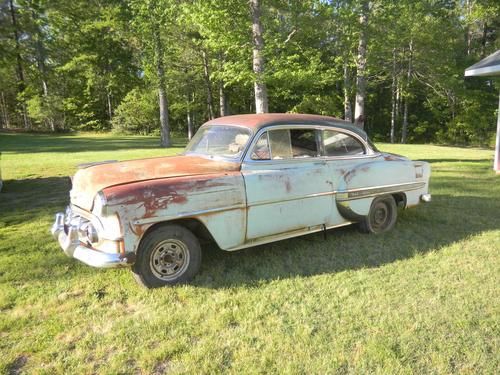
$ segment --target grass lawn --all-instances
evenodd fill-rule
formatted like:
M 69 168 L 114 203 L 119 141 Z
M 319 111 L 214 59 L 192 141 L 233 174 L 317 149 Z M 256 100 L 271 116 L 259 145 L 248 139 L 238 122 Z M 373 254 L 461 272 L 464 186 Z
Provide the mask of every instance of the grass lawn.
M 48 232 L 55 212 L 63 210 L 68 201 L 69 179 L 77 164 L 89 161 L 136 158 L 178 153 L 181 148 L 159 149 L 155 138 L 100 135 L 58 136 L 0 133 L 4 189 L 0 196 L 0 373 L 78 374 L 83 373 L 236 373 L 487 373 L 500 373 L 500 181 L 492 170 L 493 151 L 422 145 L 379 145 L 381 149 L 432 162 L 431 190 L 434 202 L 401 212 L 394 231 L 378 236 L 360 234 L 354 226 L 329 231 L 327 240 L 316 234 L 231 253 L 224 252 L 213 246 L 205 249 L 201 272 L 190 285 L 148 291 L 137 286 L 128 270 L 96 270 L 66 257 Z

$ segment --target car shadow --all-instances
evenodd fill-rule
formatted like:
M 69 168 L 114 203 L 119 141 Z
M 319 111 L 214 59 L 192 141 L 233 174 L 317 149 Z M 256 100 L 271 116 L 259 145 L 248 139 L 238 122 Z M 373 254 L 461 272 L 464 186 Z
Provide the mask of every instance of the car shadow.
M 71 182 L 69 177 L 49 177 L 45 178 L 39 178 L 12 180 L 5 180 L 0 195 L 0 213 L 2 221 L 7 221 L 9 225 L 22 224 L 23 220 L 39 217 L 43 212 L 52 208 L 67 205 L 69 198 L 69 191 L 71 187 Z
M 400 210 L 397 224 L 392 231 L 378 235 L 360 233 L 355 225 L 327 231 L 326 240 L 323 233 L 317 233 L 234 252 L 225 252 L 213 245 L 205 251 L 202 271 L 193 283 L 198 286 L 212 288 L 224 288 L 233 286 L 259 284 L 278 279 L 291 278 L 334 273 L 365 268 L 376 268 L 397 261 L 407 259 L 433 251 L 486 231 L 498 229 L 498 223 L 491 220 L 500 210 L 500 205 L 497 200 L 471 196 L 434 195 L 432 203 L 407 210 Z

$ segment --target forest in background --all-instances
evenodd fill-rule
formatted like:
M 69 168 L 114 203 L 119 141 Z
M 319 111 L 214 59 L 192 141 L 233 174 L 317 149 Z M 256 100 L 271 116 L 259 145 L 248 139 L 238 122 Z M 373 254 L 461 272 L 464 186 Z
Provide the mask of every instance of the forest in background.
M 161 135 L 162 146 L 170 146 L 170 131 L 187 135 L 208 119 L 231 114 L 262 112 L 294 112 L 324 114 L 346 119 L 362 126 L 376 141 L 407 142 L 429 142 L 483 145 L 492 144 L 496 125 L 499 83 L 485 78 L 464 78 L 464 69 L 500 48 L 500 2 L 493 0 L 372 0 L 107 0 L 0 0 L 0 128 L 53 131 L 115 131 L 127 133 Z

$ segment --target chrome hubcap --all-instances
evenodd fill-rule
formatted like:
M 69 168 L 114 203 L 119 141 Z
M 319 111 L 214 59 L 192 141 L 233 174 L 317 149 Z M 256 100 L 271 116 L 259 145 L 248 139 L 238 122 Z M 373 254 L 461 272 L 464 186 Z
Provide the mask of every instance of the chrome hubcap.
M 168 239 L 157 244 L 153 250 L 150 259 L 150 266 L 155 276 L 163 280 L 169 280 L 177 278 L 183 273 L 184 273 L 189 263 L 189 253 L 186 245 L 181 241 L 174 239 Z

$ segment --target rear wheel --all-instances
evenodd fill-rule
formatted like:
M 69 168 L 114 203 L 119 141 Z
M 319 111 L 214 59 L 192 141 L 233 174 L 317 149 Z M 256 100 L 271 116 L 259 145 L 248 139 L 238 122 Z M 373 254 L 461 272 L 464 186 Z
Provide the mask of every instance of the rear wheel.
M 374 233 L 376 234 L 388 231 L 394 227 L 397 219 L 397 206 L 393 196 L 391 195 L 376 197 L 372 202 L 369 213 L 359 224 L 361 231 L 367 233 Z
M 148 233 L 141 243 L 138 250 L 136 262 L 132 269 L 134 276 L 138 283 L 148 288 L 152 288 L 185 283 L 191 280 L 198 273 L 201 263 L 201 249 L 198 240 L 192 232 L 182 226 L 176 225 L 167 225 L 159 227 Z

